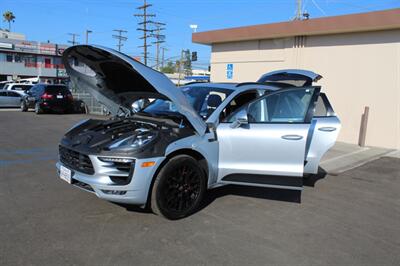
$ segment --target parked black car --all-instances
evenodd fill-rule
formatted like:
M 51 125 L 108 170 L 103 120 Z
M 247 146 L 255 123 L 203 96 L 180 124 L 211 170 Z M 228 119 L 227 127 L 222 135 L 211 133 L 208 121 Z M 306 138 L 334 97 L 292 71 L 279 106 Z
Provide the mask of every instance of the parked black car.
M 37 84 L 31 88 L 23 98 L 21 102 L 21 111 L 25 112 L 30 108 L 34 108 L 37 115 L 47 112 L 53 112 L 64 113 L 73 111 L 73 97 L 71 93 L 67 87 L 63 85 Z

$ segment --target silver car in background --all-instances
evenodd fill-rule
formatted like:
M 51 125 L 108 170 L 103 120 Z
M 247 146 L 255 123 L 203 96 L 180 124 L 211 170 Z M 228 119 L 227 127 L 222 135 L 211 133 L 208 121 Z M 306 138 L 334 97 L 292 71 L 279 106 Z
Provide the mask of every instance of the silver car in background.
M 79 45 L 68 48 L 63 55 L 63 62 L 72 81 L 76 86 L 89 92 L 114 115 L 110 120 L 89 119 L 81 122 L 68 131 L 60 142 L 57 167 L 59 176 L 68 183 L 95 194 L 100 198 L 115 202 L 148 206 L 156 213 L 170 219 L 178 219 L 191 214 L 198 208 L 207 189 L 229 184 L 298 190 L 302 190 L 304 174 L 317 174 L 320 159 L 335 143 L 341 124 L 321 87 L 312 84 L 322 77 L 310 71 L 298 70 L 284 70 L 267 73 L 258 82 L 234 83 L 206 83 L 192 84 L 178 88 L 164 75 L 115 50 L 98 46 Z
M 0 107 L 1 107 L 13 108 L 20 107 L 21 101 L 23 94 L 23 92 L 21 91 L 1 90 L 0 91 Z

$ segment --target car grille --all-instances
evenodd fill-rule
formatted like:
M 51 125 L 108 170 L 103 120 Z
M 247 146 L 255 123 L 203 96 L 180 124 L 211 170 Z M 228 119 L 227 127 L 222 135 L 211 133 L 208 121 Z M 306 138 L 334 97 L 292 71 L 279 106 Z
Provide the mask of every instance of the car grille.
M 59 151 L 60 161 L 65 165 L 73 170 L 75 170 L 86 174 L 90 174 L 90 175 L 94 174 L 94 169 L 92 163 L 90 159 L 87 155 L 80 153 L 64 147 L 63 146 L 59 146 Z

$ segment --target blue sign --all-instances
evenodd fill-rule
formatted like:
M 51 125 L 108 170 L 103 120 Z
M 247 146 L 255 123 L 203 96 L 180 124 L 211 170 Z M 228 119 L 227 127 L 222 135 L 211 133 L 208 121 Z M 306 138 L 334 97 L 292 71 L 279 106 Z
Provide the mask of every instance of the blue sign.
M 233 64 L 227 64 L 226 75 L 227 79 L 232 79 L 233 77 Z

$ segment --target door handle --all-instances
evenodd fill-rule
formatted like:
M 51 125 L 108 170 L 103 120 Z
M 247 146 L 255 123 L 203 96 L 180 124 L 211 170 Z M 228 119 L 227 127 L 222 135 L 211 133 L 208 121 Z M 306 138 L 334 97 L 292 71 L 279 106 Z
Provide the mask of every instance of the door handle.
M 322 127 L 317 129 L 320 131 L 328 132 L 332 132 L 336 130 L 336 128 L 334 127 Z
M 285 135 L 281 136 L 282 139 L 289 140 L 300 140 L 304 137 L 303 136 L 297 135 Z

